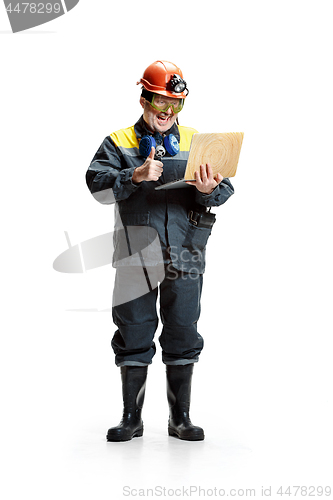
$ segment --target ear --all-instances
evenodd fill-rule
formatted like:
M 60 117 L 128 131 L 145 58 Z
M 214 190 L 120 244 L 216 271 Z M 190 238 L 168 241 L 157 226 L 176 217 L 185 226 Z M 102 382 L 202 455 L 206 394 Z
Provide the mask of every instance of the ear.
M 141 95 L 140 97 L 140 103 L 142 107 L 143 109 L 145 105 L 145 100 Z

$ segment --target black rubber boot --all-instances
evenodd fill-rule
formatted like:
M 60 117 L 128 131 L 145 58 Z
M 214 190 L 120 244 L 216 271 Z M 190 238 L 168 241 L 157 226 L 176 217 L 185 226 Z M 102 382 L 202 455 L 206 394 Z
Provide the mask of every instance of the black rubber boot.
M 168 430 L 169 435 L 177 437 L 183 440 L 195 441 L 204 439 L 204 433 L 203 428 L 192 425 L 189 415 L 190 404 L 191 384 L 193 369 L 193 364 L 188 364 L 186 365 L 166 365 L 167 383 L 167 394 L 170 411 Z
M 122 366 L 121 369 L 123 400 L 124 407 L 122 420 L 118 426 L 110 428 L 107 434 L 107 441 L 128 441 L 135 437 L 139 437 L 143 435 L 143 423 L 141 417 L 141 412 L 144 400 L 147 372 L 148 366 Z

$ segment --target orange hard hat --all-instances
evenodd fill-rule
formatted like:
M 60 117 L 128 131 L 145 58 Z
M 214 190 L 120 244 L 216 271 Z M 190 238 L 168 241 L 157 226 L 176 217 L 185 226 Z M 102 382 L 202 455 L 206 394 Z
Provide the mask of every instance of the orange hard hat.
M 136 84 L 142 84 L 146 90 L 158 94 L 170 97 L 185 98 L 189 92 L 186 83 L 183 79 L 183 75 L 181 69 L 171 62 L 165 61 L 156 61 L 148 66 L 144 72 L 143 76 Z

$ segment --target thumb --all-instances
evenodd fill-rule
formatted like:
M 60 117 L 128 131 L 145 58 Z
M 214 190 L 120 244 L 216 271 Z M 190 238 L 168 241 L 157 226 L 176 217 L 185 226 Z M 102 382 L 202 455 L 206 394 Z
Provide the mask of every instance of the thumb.
M 155 153 L 155 147 L 152 147 L 150 153 L 148 157 L 151 159 L 154 159 Z

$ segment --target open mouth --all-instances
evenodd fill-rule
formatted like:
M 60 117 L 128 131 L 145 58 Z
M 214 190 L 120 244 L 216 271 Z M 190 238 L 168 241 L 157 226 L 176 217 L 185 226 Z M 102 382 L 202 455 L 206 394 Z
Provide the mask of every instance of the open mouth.
M 166 115 L 159 115 L 158 114 L 157 119 L 160 125 L 163 125 L 168 123 L 170 117 Z

